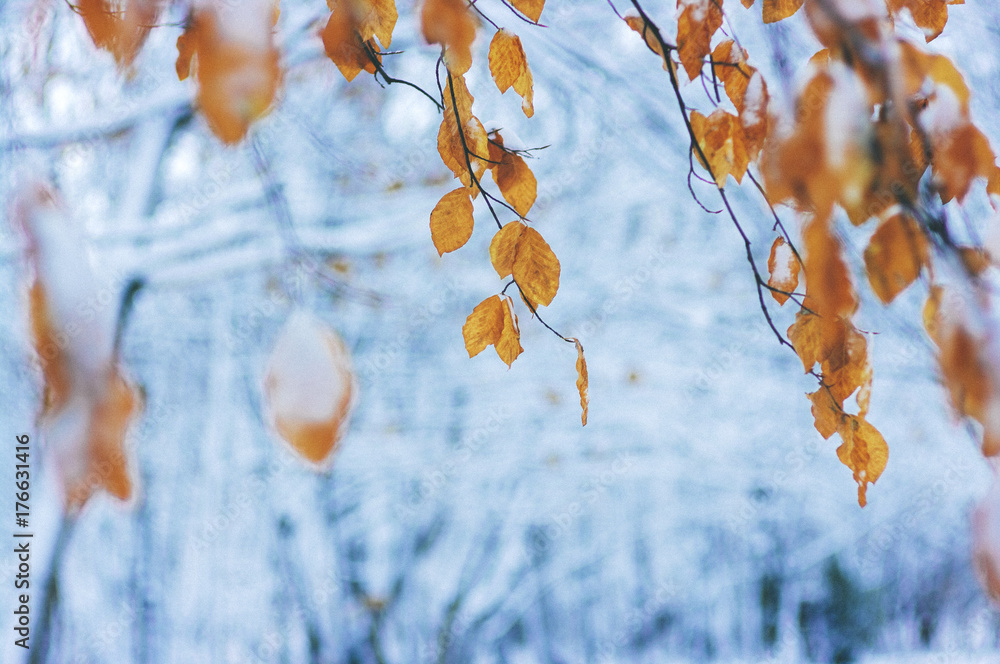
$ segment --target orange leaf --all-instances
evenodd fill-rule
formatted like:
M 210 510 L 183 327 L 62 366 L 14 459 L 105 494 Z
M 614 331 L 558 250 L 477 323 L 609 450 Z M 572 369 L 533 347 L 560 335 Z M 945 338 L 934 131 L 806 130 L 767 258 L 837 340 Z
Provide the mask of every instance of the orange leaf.
M 678 19 L 677 48 L 680 59 L 690 80 L 695 80 L 702 68 L 704 58 L 711 52 L 711 40 L 716 31 L 721 27 L 723 20 L 721 4 L 718 0 L 678 0 L 678 8 L 684 7 Z
M 768 262 L 769 277 L 768 286 L 789 293 L 794 292 L 798 285 L 800 266 L 798 259 L 789 245 L 782 236 L 778 236 L 773 243 Z M 772 290 L 771 295 L 781 306 L 787 301 L 789 296 Z
M 763 21 L 766 23 L 771 23 L 779 21 L 789 17 L 796 13 L 802 5 L 804 0 L 763 0 Z
M 872 290 L 884 304 L 888 304 L 917 278 L 923 266 L 929 263 L 930 258 L 928 241 L 923 231 L 914 219 L 904 214 L 896 214 L 882 222 L 872 237 L 864 253 L 864 259 L 869 280 Z
M 835 401 L 841 406 L 848 397 L 871 378 L 871 368 L 867 350 L 867 342 L 863 334 L 857 331 L 851 323 L 845 322 L 842 335 L 838 335 L 835 342 L 831 343 L 826 358 L 821 361 L 823 381 Z
M 515 280 L 528 299 L 543 306 L 548 306 L 556 294 L 559 285 L 560 263 L 549 246 L 538 232 L 532 228 L 525 227 L 518 238 L 512 272 Z
M 475 37 L 476 23 L 464 0 L 425 0 L 421 13 L 421 24 L 423 36 L 429 44 L 441 44 L 444 49 L 444 60 L 449 70 L 454 74 L 464 74 L 471 65 L 471 46 Z
M 519 37 L 502 28 L 496 32 L 491 42 L 489 52 L 489 65 L 491 74 L 500 92 L 505 93 L 523 73 L 527 69 L 528 65 Z
M 477 305 L 469 316 L 463 327 L 463 335 L 466 349 L 470 358 L 482 352 L 487 346 L 496 344 L 503 334 L 505 321 L 503 308 L 500 296 L 494 295 Z
M 888 8 L 895 13 L 900 13 L 904 8 L 908 9 L 916 24 L 924 33 L 926 42 L 931 41 L 941 34 L 948 20 L 947 0 L 887 0 Z
M 716 46 L 711 55 L 714 73 L 717 79 L 722 82 L 727 95 L 736 108 L 738 113 L 742 113 L 743 103 L 748 84 L 752 75 L 757 70 L 748 65 L 746 51 L 740 47 L 731 38 L 721 42 Z
M 517 212 L 523 219 L 535 202 L 537 192 L 537 183 L 535 177 L 523 158 L 516 154 L 504 150 L 500 163 L 495 165 L 493 169 L 493 176 L 504 198 Z
M 809 313 L 803 310 L 796 315 L 796 321 L 787 331 L 789 339 L 803 364 L 805 372 L 809 372 L 815 364 L 825 362 L 837 348 L 843 346 L 848 327 L 848 323 L 839 318 L 823 318 L 813 313 Z
M 545 0 L 510 0 L 510 4 L 518 11 L 533 22 L 537 23 L 543 10 Z
M 691 113 L 691 126 L 698 143 L 708 162 L 707 166 L 710 170 L 718 187 L 723 189 L 730 174 L 740 183 L 748 165 L 748 160 L 742 127 L 738 118 L 722 109 L 717 109 L 707 118 L 697 111 Z
M 867 484 L 876 482 L 886 467 L 889 454 L 888 446 L 880 433 L 864 419 L 850 415 L 846 415 L 839 430 L 843 442 L 837 449 L 838 458 L 853 471 L 854 478 L 858 485 L 858 500 L 861 507 L 866 505 L 866 492 Z
M 803 236 L 805 248 L 804 269 L 806 280 L 806 306 L 823 317 L 851 317 L 857 308 L 857 298 L 849 276 L 847 267 L 843 260 L 841 243 L 830 228 L 829 218 L 816 217 L 806 224 L 803 230 Z
M 151 26 L 156 23 L 161 4 L 158 0 L 125 0 L 121 4 L 110 0 L 79 0 L 75 9 L 82 19 L 95 45 L 112 53 L 120 70 L 124 69 L 133 62 L 147 37 Z M 123 5 L 123 11 L 118 10 Z
M 587 424 L 589 401 L 589 382 L 587 366 L 583 347 L 579 340 L 575 338 L 571 338 L 576 347 L 577 353 L 576 369 L 578 375 L 576 383 L 580 397 L 580 401 L 582 412 L 581 418 L 583 427 Z
M 354 403 L 356 387 L 349 353 L 339 335 L 312 315 L 302 311 L 296 311 L 288 319 L 271 354 L 264 384 L 265 397 L 273 426 L 279 434 L 293 449 L 310 462 L 320 464 L 327 460 L 346 430 Z
M 489 141 L 482 123 L 471 113 L 474 100 L 465 83 L 464 76 L 452 74 L 446 79 L 443 98 L 445 103 L 444 115 L 438 137 L 438 149 L 444 163 L 466 187 L 474 187 L 469 171 L 470 164 L 476 181 L 482 176 L 488 165 L 482 157 L 487 157 L 489 153 Z M 478 195 L 478 188 L 474 188 L 472 193 L 473 199 Z
M 645 19 L 637 15 L 628 15 L 623 18 L 627 25 L 641 36 L 642 36 L 648 48 L 663 59 L 664 55 L 663 50 L 653 31 L 652 27 L 647 23 Z M 666 69 L 666 63 L 664 63 L 664 69 Z
M 463 187 L 452 191 L 445 194 L 432 211 L 430 217 L 430 225 L 432 240 L 440 255 L 457 250 L 466 244 L 472 235 L 474 223 L 472 202 L 468 190 Z
M 30 331 L 43 377 L 43 400 L 38 422 L 48 453 L 59 473 L 67 510 L 79 510 L 95 490 L 102 489 L 123 500 L 131 496 L 133 483 L 124 446 L 128 427 L 139 408 L 141 397 L 120 368 L 114 345 L 114 320 L 116 313 L 113 307 L 93 308 L 99 296 L 86 245 L 54 190 L 38 183 L 28 188 L 15 202 L 14 218 L 27 236 L 27 256 L 33 272 L 29 292 Z
M 376 67 L 369 57 L 359 33 L 357 24 L 352 19 L 350 12 L 341 7 L 334 9 L 321 35 L 326 54 L 336 65 L 347 81 L 351 81 L 363 70 L 373 74 L 376 72 Z M 377 53 L 378 49 L 373 48 L 373 52 Z
M 833 398 L 828 390 L 824 386 L 815 392 L 807 395 L 812 404 L 811 411 L 815 421 L 815 427 L 824 439 L 829 439 L 840 427 L 845 414 L 842 409 Z
M 517 323 L 517 317 L 513 314 L 511 298 L 505 297 L 502 301 L 502 314 L 503 326 L 499 338 L 494 342 L 494 347 L 499 357 L 510 367 L 513 361 L 524 351 L 519 342 L 519 329 Z
M 244 137 L 251 123 L 266 113 L 274 99 L 281 79 L 277 50 L 273 37 L 273 7 L 268 0 L 257 0 L 236 7 L 224 6 L 218 9 L 202 9 L 195 12 L 178 46 L 181 51 L 177 66 L 179 75 L 187 74 L 188 53 L 191 48 L 197 55 L 198 106 L 213 132 L 226 143 L 236 143 Z
M 476 181 L 481 178 L 487 167 L 487 163 L 476 155 L 487 155 L 489 151 L 487 134 L 481 122 L 474 116 L 465 122 L 464 130 L 460 130 L 453 112 L 446 109 L 438 137 L 438 149 L 443 162 L 466 187 L 473 187 L 474 183 L 469 171 L 469 164 Z
M 492 76 L 500 92 L 504 93 L 512 86 L 517 94 L 522 97 L 522 109 L 528 118 L 533 115 L 533 79 L 519 37 L 506 30 L 500 29 L 496 33 L 491 41 L 489 56 L 489 65 Z
M 501 279 L 511 275 L 513 271 L 519 241 L 523 232 L 527 228 L 519 221 L 513 221 L 505 225 L 495 234 L 490 246 L 491 261 L 496 271 Z

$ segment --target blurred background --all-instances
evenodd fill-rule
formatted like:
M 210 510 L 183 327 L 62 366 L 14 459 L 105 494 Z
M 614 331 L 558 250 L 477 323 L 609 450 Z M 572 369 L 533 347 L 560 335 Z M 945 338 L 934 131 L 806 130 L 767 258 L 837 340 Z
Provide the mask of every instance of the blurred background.
M 860 510 L 851 473 L 814 429 L 800 361 L 766 328 L 740 236 L 724 217 L 705 213 L 687 191 L 687 140 L 665 71 L 605 2 L 548 1 L 540 29 L 518 21 L 499 1 L 481 0 L 479 8 L 520 35 L 535 77 L 535 118 L 526 120 L 512 91 L 501 97 L 485 70 L 489 30 L 480 32 L 468 81 L 478 115 L 535 148 L 539 196 L 531 217 L 562 262 L 559 297 L 542 314 L 559 332 L 583 340 L 590 370 L 590 422 L 580 428 L 574 350 L 519 310 L 524 355 L 509 370 L 490 350 L 469 360 L 460 329 L 474 305 L 503 288 L 488 260 L 494 222 L 477 203 L 476 231 L 467 247 L 439 259 L 429 237 L 428 212 L 453 184 L 436 151 L 438 112 L 424 96 L 400 84 L 383 88 L 365 73 L 349 85 L 324 54 L 317 33 L 329 14 L 323 2 L 284 0 L 277 30 L 287 74 L 278 104 L 237 147 L 223 147 L 192 108 L 193 84 L 177 81 L 173 64 L 185 9 L 171 6 L 127 77 L 119 74 L 110 55 L 95 50 L 78 16 L 62 1 L 11 0 L 0 5 L 0 198 L 5 210 L 26 177 L 47 177 L 59 188 L 103 273 L 109 307 L 133 274 L 145 278 L 123 340 L 123 362 L 145 392 L 145 410 L 128 438 L 139 480 L 138 498 L 128 507 L 98 494 L 58 547 L 59 501 L 44 463 L 31 498 L 36 529 L 33 573 L 40 584 L 55 557 L 56 600 L 45 632 L 35 598 L 35 660 L 65 663 L 267 663 L 960 662 L 999 662 L 1000 617 L 981 592 L 969 559 L 969 510 L 991 482 L 974 437 L 952 418 L 919 317 L 927 285 L 919 282 L 887 308 L 865 300 L 858 326 L 870 332 L 876 376 L 870 418 L 890 444 L 889 466 Z M 299 305 L 338 329 L 353 354 L 361 398 L 330 470 L 318 473 L 305 465 L 268 429 L 260 392 L 268 355 L 286 318 Z M 41 390 L 28 336 L 22 237 L 0 223 L 0 428 L 6 441 L 34 429 Z M 954 58 L 974 90 L 973 115 L 998 146 L 1000 8 L 987 0 L 952 7 L 948 28 L 930 47 Z M 817 48 L 801 16 L 763 27 L 758 12 L 726 0 L 728 22 L 768 81 L 778 109 L 788 102 L 798 66 Z M 388 72 L 434 91 L 437 50 L 421 42 L 412 3 L 401 0 Z M 763 270 L 774 233 L 760 198 L 729 185 Z M 2 662 L 22 661 L 11 641 L 14 556 L 0 554 Z M 845 235 L 849 262 L 858 267 L 869 229 Z M 649 1 L 646 9 L 670 33 L 675 3 Z M 773 306 L 779 330 L 792 323 L 794 310 Z M 684 90 L 690 104 L 709 108 L 695 83 Z M 13 485 L 13 460 L 0 463 L 0 485 Z M 713 190 L 695 181 L 692 186 L 712 208 Z M 296 257 L 322 263 L 322 277 Z

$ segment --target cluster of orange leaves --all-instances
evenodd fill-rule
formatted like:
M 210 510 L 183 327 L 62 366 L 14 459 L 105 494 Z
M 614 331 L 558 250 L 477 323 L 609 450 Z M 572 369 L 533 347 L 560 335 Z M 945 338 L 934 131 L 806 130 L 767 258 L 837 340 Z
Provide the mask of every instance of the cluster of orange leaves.
M 675 81 L 682 69 L 690 82 L 704 76 L 706 61 L 713 86 L 721 83 L 735 113 L 719 105 L 709 116 L 691 110 L 688 118 L 694 154 L 722 191 L 730 174 L 740 184 L 752 164 L 760 170 L 769 204 L 788 203 L 802 216 L 802 255 L 785 235 L 778 235 L 770 250 L 767 287 L 780 306 L 792 298 L 802 307 L 787 335 L 808 374 L 818 371 L 819 389 L 809 395 L 816 428 L 824 438 L 840 434 L 839 459 L 854 472 L 860 505 L 866 504 L 866 485 L 876 481 L 886 466 L 889 447 L 868 419 L 873 375 L 866 336 L 852 323 L 859 299 L 832 222 L 838 206 L 857 227 L 876 217 L 880 222 L 864 253 L 865 270 L 872 292 L 886 305 L 925 272 L 933 279 L 930 235 L 916 217 L 919 181 L 930 168 L 932 185 L 942 202 L 963 201 L 977 178 L 987 179 L 989 192 L 1000 194 L 1000 175 L 991 146 L 969 116 L 969 90 L 951 61 L 895 36 L 893 22 L 905 8 L 930 41 L 940 34 L 948 18 L 948 6 L 962 1 L 889 0 L 848 5 L 842 0 L 762 0 L 762 16 L 765 24 L 788 18 L 805 5 L 808 23 L 824 48 L 810 59 L 811 76 L 797 94 L 795 117 L 786 131 L 771 130 L 780 120 L 768 108 L 767 85 L 736 40 L 724 38 L 711 45 L 725 18 L 718 0 L 678 0 L 677 36 L 673 45 L 661 40 L 644 15 L 624 18 L 661 59 Z M 928 330 L 939 348 L 941 372 L 957 412 L 974 418 L 986 427 L 983 449 L 988 456 L 1000 452 L 1000 430 L 992 431 L 987 411 L 992 400 L 1000 400 L 1000 386 L 993 384 L 979 339 L 960 324 L 929 322 Z M 982 251 L 961 247 L 961 257 L 972 275 L 980 273 L 989 261 Z M 937 321 L 941 288 L 933 285 L 925 318 Z M 847 413 L 845 403 L 853 394 L 858 411 Z M 796 292 L 801 274 L 805 280 L 805 295 Z M 755 0 L 741 0 L 745 8 L 753 7 Z
M 426 43 L 440 45 L 447 76 L 442 83 L 442 118 L 437 141 L 439 156 L 461 185 L 443 195 L 430 214 L 431 239 L 440 256 L 466 246 L 474 231 L 474 200 L 484 191 L 482 179 L 488 171 L 507 206 L 519 218 L 501 227 L 490 245 L 490 257 L 500 278 L 512 277 L 526 306 L 535 315 L 537 306 L 549 306 L 559 287 L 560 261 L 539 233 L 525 222 L 537 196 L 537 181 L 522 152 L 505 147 L 501 130 L 488 131 L 473 111 L 474 98 L 464 79 L 473 62 L 473 44 L 480 25 L 465 0 L 424 0 L 420 15 L 421 31 Z M 380 69 L 380 46 L 389 46 L 397 15 L 393 0 L 329 0 L 332 14 L 322 35 L 326 52 L 349 82 L 363 70 L 375 74 Z M 521 353 L 520 334 L 512 298 L 494 294 L 475 307 L 462 329 L 467 351 L 472 358 L 491 344 L 508 367 Z M 520 39 L 515 33 L 497 28 L 489 44 L 488 61 L 490 72 L 500 94 L 512 89 L 522 98 L 522 110 L 529 119 L 534 114 L 532 73 Z M 588 378 L 581 344 L 575 339 L 568 338 L 578 349 L 577 375 L 584 425 L 588 406 Z M 545 0 L 511 0 L 510 6 L 530 22 L 538 23 Z
M 438 137 L 440 157 L 463 186 L 444 195 L 431 214 L 431 238 L 440 255 L 466 245 L 473 231 L 473 200 L 484 191 L 481 179 L 488 170 L 507 207 L 519 217 L 498 231 L 490 247 L 491 260 L 501 278 L 512 277 L 529 311 L 550 304 L 558 289 L 560 267 L 553 251 L 526 219 L 537 197 L 537 180 L 525 160 L 526 152 L 507 148 L 499 131 L 488 132 L 472 110 L 474 100 L 464 78 L 472 64 L 474 40 L 480 25 L 465 0 L 423 0 L 419 23 L 426 43 L 440 45 L 448 76 L 442 96 L 443 117 Z M 193 0 L 177 45 L 176 73 L 180 81 L 192 77 L 197 85 L 197 107 L 215 135 L 225 143 L 237 144 L 274 103 L 283 75 L 274 33 L 279 15 L 278 0 L 248 0 L 238 5 L 220 0 Z M 273 429 L 307 460 L 320 466 L 328 459 L 347 426 L 355 394 L 349 355 L 335 331 L 300 311 L 290 317 L 272 353 L 264 388 Z M 112 364 L 104 388 L 95 391 L 87 431 L 74 438 L 83 440 L 83 469 L 76 468 L 66 481 L 68 505 L 79 508 L 98 484 L 120 499 L 131 495 L 131 482 L 123 450 L 126 427 L 138 405 L 138 395 Z M 330 16 L 319 35 L 327 55 L 349 83 L 362 71 L 387 76 L 380 63 L 391 42 L 398 15 L 394 0 L 327 0 Z M 111 53 L 121 71 L 130 68 L 166 4 L 163 0 L 78 0 L 75 7 L 96 46 Z M 512 298 L 495 294 L 476 307 L 462 330 L 470 357 L 492 344 L 508 367 L 522 351 Z M 513 88 L 527 117 L 534 115 L 532 74 L 519 36 L 499 28 L 489 44 L 489 70 L 501 94 Z M 73 385 L 71 361 L 61 355 L 43 365 L 45 388 L 43 422 L 56 419 L 64 409 Z M 54 345 L 61 328 L 48 320 L 44 287 L 36 281 L 31 290 L 31 316 L 38 354 Z M 580 341 L 566 337 L 577 349 L 577 383 L 585 425 L 589 399 L 586 363 Z M 509 0 L 508 6 L 529 22 L 538 24 L 545 0 Z M 100 483 L 82 484 L 76 480 L 99 467 Z

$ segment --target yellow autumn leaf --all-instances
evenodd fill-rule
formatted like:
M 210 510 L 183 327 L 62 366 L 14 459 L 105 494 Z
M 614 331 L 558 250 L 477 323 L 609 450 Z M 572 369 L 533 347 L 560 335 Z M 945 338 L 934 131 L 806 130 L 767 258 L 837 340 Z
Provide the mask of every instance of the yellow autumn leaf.
M 464 0 L 425 0 L 421 12 L 421 27 L 424 38 L 430 44 L 440 44 L 444 49 L 444 61 L 449 70 L 454 74 L 463 74 L 470 68 L 472 59 L 471 46 L 475 37 L 476 21 Z
M 796 13 L 802 5 L 804 0 L 763 0 L 763 21 L 766 23 L 771 23 L 779 21 L 789 17 Z
M 821 369 L 824 383 L 837 404 L 842 406 L 845 400 L 866 382 L 870 378 L 871 372 L 866 338 L 849 322 L 845 321 L 842 335 L 838 335 L 830 346 L 825 358 L 821 362 Z
M 875 427 L 862 418 L 846 414 L 838 431 L 843 441 L 837 450 L 838 458 L 853 471 L 853 476 L 858 485 L 858 500 L 861 508 L 867 504 L 866 493 L 867 485 L 877 481 L 887 465 L 889 450 L 885 440 Z
M 692 111 L 690 119 L 692 130 L 708 163 L 703 163 L 711 172 L 718 187 L 723 188 L 730 174 L 740 183 L 748 167 L 748 160 L 741 123 L 737 117 L 722 109 L 717 109 L 707 118 L 697 111 Z
M 532 21 L 537 23 L 543 10 L 545 0 L 509 0 L 510 4 L 519 12 Z
M 506 92 L 529 66 L 518 36 L 504 29 L 499 29 L 491 41 L 489 52 L 489 68 L 494 81 L 501 93 Z
M 523 219 L 536 201 L 537 190 L 537 182 L 534 175 L 521 156 L 504 150 L 499 164 L 494 165 L 492 172 L 497 185 L 505 199 Z
M 511 298 L 505 297 L 502 301 L 502 330 L 495 342 L 494 347 L 499 357 L 510 367 L 513 362 L 523 351 L 519 341 L 519 330 L 516 316 L 513 312 Z
M 689 79 L 694 81 L 701 72 L 704 58 L 711 52 L 711 40 L 716 31 L 721 27 L 723 20 L 721 3 L 716 0 L 679 0 L 678 7 L 683 8 L 678 19 L 677 46 L 678 55 Z
M 824 439 L 829 439 L 840 427 L 845 414 L 826 388 L 821 386 L 816 392 L 807 394 L 812 404 L 811 410 L 817 431 L 822 435 Z
M 532 228 L 525 227 L 517 241 L 512 273 L 515 280 L 528 299 L 542 306 L 548 306 L 557 292 L 559 283 L 560 263 L 549 246 L 538 232 Z
M 491 263 L 501 279 L 508 277 L 512 274 L 517 253 L 517 246 L 523 231 L 527 228 L 519 221 L 512 221 L 505 225 L 495 234 L 490 246 Z
M 455 251 L 467 243 L 472 234 L 474 225 L 473 206 L 468 189 L 463 187 L 452 191 L 445 194 L 432 211 L 430 217 L 430 227 L 432 240 L 439 254 Z
M 351 13 L 340 7 L 334 9 L 321 35 L 326 54 L 336 65 L 347 81 L 352 81 L 362 70 L 374 74 L 376 69 L 365 48 L 365 44 L 357 31 L 358 25 L 351 20 Z M 378 53 L 378 48 L 373 48 L 373 52 Z M 369 46 L 375 46 L 370 41 Z
M 463 335 L 465 346 L 470 358 L 482 352 L 487 346 L 496 344 L 504 330 L 504 312 L 500 296 L 495 295 L 488 298 L 475 307 L 463 326 Z

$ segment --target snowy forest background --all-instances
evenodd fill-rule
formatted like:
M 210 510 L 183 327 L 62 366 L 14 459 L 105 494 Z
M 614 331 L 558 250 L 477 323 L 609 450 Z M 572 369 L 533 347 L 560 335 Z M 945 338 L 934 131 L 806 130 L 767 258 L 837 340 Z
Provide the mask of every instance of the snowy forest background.
M 765 327 L 740 238 L 725 220 L 704 213 L 688 194 L 686 137 L 663 69 L 605 3 L 548 0 L 541 29 L 520 24 L 497 2 L 481 1 L 494 19 L 518 29 L 534 71 L 536 115 L 526 121 L 513 94 L 501 97 L 480 66 L 468 74 L 480 117 L 512 130 L 529 146 L 550 145 L 531 162 L 540 186 L 533 217 L 562 262 L 561 289 L 545 320 L 585 344 L 590 370 L 590 423 L 580 428 L 573 348 L 522 315 L 523 357 L 509 370 L 490 352 L 468 359 L 460 327 L 475 304 L 502 287 L 488 261 L 489 219 L 480 217 L 470 246 L 439 259 L 426 220 L 451 178 L 436 156 L 437 114 L 430 102 L 402 84 L 382 88 L 367 75 L 348 85 L 325 55 L 315 31 L 328 12 L 324 2 L 284 0 L 278 30 L 287 72 L 281 101 L 241 146 L 224 149 L 192 111 L 193 87 L 173 74 L 179 26 L 154 29 L 131 78 L 119 76 L 109 55 L 94 50 L 80 20 L 60 1 L 11 0 L 0 6 L 0 201 L 5 208 L 27 175 L 49 177 L 59 186 L 107 276 L 108 303 L 132 274 L 146 278 L 124 338 L 124 361 L 145 392 L 146 408 L 130 439 L 140 479 L 139 500 L 125 508 L 103 494 L 92 500 L 65 542 L 57 572 L 58 598 L 44 650 L 48 662 L 610 663 L 615 662 L 988 662 L 1000 659 L 1000 616 L 986 601 L 969 562 L 969 508 L 987 490 L 990 474 L 970 433 L 955 424 L 932 367 L 932 346 L 917 322 L 926 287 L 918 283 L 889 308 L 865 301 L 858 327 L 873 331 L 876 385 L 870 417 L 891 444 L 890 464 L 860 510 L 851 473 L 814 429 L 802 393 L 815 386 Z M 351 347 L 362 395 L 330 471 L 318 474 L 300 463 L 264 424 L 260 387 L 267 356 L 296 299 L 336 328 Z M 27 333 L 21 237 L 0 223 L 0 430 L 6 442 L 33 427 L 40 391 Z M 995 145 L 1000 145 L 1000 6 L 988 0 L 952 7 L 948 28 L 932 47 L 953 57 L 974 90 L 973 112 Z M 788 101 L 796 66 L 818 48 L 799 16 L 771 26 L 729 0 L 727 15 L 778 99 Z M 437 50 L 420 42 L 411 3 L 402 0 L 388 71 L 433 90 Z M 56 542 L 60 505 L 43 466 L 32 497 L 36 535 L 33 573 L 41 580 Z M 21 661 L 11 642 L 14 558 L 0 554 L 2 662 Z M 758 261 L 766 262 L 769 223 L 750 227 Z M 742 214 L 759 219 L 767 211 L 732 189 Z M 649 2 L 646 10 L 669 23 L 673 2 Z M 0 461 L 0 487 L 13 485 L 13 460 Z M 330 278 L 315 279 L 309 259 L 322 261 Z M 864 247 L 846 236 L 855 266 Z M 792 305 L 777 316 L 788 327 Z

